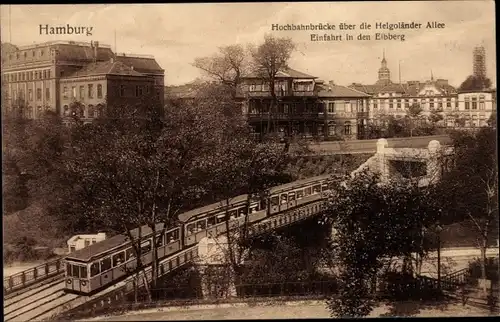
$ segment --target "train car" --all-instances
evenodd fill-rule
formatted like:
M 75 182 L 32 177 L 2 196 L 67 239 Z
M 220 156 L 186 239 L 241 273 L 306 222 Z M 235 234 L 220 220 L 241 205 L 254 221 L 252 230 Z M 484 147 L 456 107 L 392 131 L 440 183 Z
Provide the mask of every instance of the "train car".
M 110 238 L 74 252 L 66 256 L 65 260 L 66 264 L 66 278 L 65 291 L 80 294 L 91 294 L 108 286 L 113 284 L 131 274 L 137 268 L 137 262 L 132 244 L 128 237 L 124 233 Z M 177 227 L 166 231 L 162 235 L 163 224 L 161 223 L 156 225 L 158 258 L 163 258 L 182 250 L 181 228 Z M 140 241 L 141 256 L 141 260 L 144 265 L 149 265 L 152 261 L 152 244 L 153 238 L 151 228 L 145 225 L 141 227 L 141 235 L 143 236 Z M 131 231 L 131 234 L 135 239 L 139 237 L 139 227 Z
M 275 187 L 270 190 L 270 202 L 269 216 L 312 202 L 322 199 L 322 192 L 325 192 L 329 189 L 328 182 L 331 176 L 327 174 L 323 175 L 296 181 Z
M 183 222 L 184 243 L 184 247 L 195 244 L 205 237 L 214 237 L 227 231 L 227 220 L 231 228 L 243 225 L 246 217 L 249 223 L 251 223 L 265 218 L 267 214 L 267 205 L 266 201 L 259 198 L 251 198 L 249 207 L 247 203 L 248 195 L 244 194 L 230 199 L 215 203 L 183 213 L 178 216 L 179 221 Z

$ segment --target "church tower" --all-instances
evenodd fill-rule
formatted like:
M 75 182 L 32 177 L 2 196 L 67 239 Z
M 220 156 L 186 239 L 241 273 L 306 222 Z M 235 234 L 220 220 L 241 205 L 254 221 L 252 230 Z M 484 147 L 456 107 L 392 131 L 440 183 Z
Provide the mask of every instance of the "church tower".
M 381 62 L 381 66 L 378 72 L 378 81 L 375 83 L 378 85 L 387 85 L 391 83 L 390 76 L 390 71 L 387 66 L 387 62 L 385 58 L 385 49 L 383 53 L 383 58 Z

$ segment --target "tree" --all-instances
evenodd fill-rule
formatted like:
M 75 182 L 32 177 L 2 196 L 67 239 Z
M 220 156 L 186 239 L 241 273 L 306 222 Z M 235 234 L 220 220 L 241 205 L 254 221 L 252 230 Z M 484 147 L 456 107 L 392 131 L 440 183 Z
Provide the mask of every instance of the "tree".
M 403 259 L 403 271 L 412 272 L 411 257 L 416 253 L 424 257 L 431 247 L 422 233 L 422 227 L 432 227 L 440 210 L 440 205 L 428 198 L 433 197 L 433 189 L 420 189 L 415 183 L 404 181 L 393 181 L 388 184 L 381 185 L 378 176 L 362 172 L 351 179 L 347 177 L 334 180 L 324 220 L 331 225 L 335 233 L 334 245 L 340 272 L 340 294 L 338 298 L 330 299 L 328 305 L 333 315 L 341 317 L 358 317 L 367 315 L 373 307 L 373 282 L 378 271 L 384 267 L 389 267 L 394 259 Z
M 266 81 L 269 85 L 271 95 L 272 99 L 271 103 L 267 129 L 268 133 L 270 132 L 271 124 L 271 114 L 275 113 L 275 110 L 278 104 L 278 99 L 276 93 L 276 77 L 279 71 L 285 71 L 288 67 L 288 62 L 296 46 L 290 38 L 278 38 L 268 35 L 266 35 L 263 43 L 255 48 L 250 48 L 251 55 L 253 59 L 253 68 L 257 75 Z
M 491 81 L 489 78 L 485 77 L 471 75 L 467 77 L 467 79 L 459 86 L 459 91 L 478 91 L 487 89 L 491 88 Z
M 409 117 L 410 125 L 409 123 L 410 133 L 410 137 L 414 136 L 413 135 L 414 120 L 416 119 L 422 114 L 423 110 L 419 103 L 412 103 L 407 110 L 407 116 Z
M 236 90 L 240 82 L 242 75 L 247 71 L 248 67 L 246 53 L 244 49 L 241 45 L 231 45 L 229 46 L 219 47 L 219 52 L 210 57 L 204 57 L 196 58 L 193 64 L 193 66 L 198 68 L 205 72 L 210 77 L 228 86 L 232 89 L 233 98 L 236 94 Z
M 443 220 L 455 222 L 464 220 L 474 228 L 477 234 L 477 246 L 481 252 L 481 260 L 482 278 L 485 279 L 486 252 L 490 244 L 490 240 L 498 231 L 498 163 L 496 151 L 497 138 L 495 129 L 483 127 L 477 133 L 461 132 L 453 132 L 454 148 L 454 153 L 452 161 L 453 167 L 444 174 L 439 185 L 441 192 L 443 207 L 448 210 Z

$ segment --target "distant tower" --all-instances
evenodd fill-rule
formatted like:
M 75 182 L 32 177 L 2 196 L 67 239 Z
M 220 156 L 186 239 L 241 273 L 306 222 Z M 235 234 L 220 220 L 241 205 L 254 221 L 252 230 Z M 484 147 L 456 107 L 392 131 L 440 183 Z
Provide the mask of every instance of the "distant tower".
M 376 83 L 376 84 L 383 85 L 387 85 L 391 83 L 390 78 L 390 71 L 387 66 L 387 62 L 385 58 L 385 49 L 383 53 L 383 58 L 381 62 L 381 67 L 378 72 L 378 80 Z
M 486 76 L 485 54 L 485 50 L 483 46 L 479 46 L 474 48 L 473 55 L 473 75 L 478 78 L 485 78 Z

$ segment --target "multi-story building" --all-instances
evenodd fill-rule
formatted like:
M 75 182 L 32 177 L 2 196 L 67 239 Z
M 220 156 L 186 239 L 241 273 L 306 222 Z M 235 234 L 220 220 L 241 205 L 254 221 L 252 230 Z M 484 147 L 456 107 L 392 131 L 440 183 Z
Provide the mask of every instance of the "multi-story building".
M 369 118 L 372 122 L 376 122 L 383 116 L 393 116 L 397 118 L 401 118 L 407 115 L 410 107 L 415 104 L 418 104 L 422 110 L 420 117 L 424 119 L 432 113 L 437 113 L 444 114 L 444 110 L 458 108 L 458 99 L 457 90 L 444 79 L 439 79 L 435 80 L 431 72 L 431 79 L 425 82 L 415 81 L 409 81 L 405 83 L 395 83 L 391 81 L 390 74 L 385 57 L 382 60 L 382 65 L 379 70 L 377 82 L 373 85 L 365 85 L 357 83 L 353 83 L 349 87 L 371 95 L 368 106 L 369 114 Z M 441 121 L 442 125 L 447 122 Z
M 444 79 L 435 80 L 431 72 L 431 79 L 425 82 L 411 81 L 404 83 L 395 83 L 391 81 L 389 69 L 384 54 L 378 74 L 378 81 L 372 85 L 366 85 L 354 83 L 348 87 L 371 95 L 368 106 L 370 122 L 382 122 L 386 116 L 392 116 L 396 118 L 402 118 L 408 115 L 409 110 L 412 105 L 416 104 L 423 110 L 418 117 L 421 122 L 428 122 L 430 114 L 436 114 L 441 116 L 436 125 L 444 127 L 469 127 L 486 126 L 489 118 L 496 110 L 496 91 L 485 90 L 481 91 L 472 91 L 460 93 Z
M 97 42 L 85 43 L 69 41 L 55 41 L 21 47 L 17 47 L 2 43 L 2 94 L 6 94 L 7 100 L 3 101 L 2 108 L 4 113 L 13 113 L 29 118 L 35 119 L 41 116 L 43 111 L 53 111 L 64 117 L 69 115 L 70 98 L 81 103 L 87 107 L 84 116 L 97 115 L 99 108 L 120 102 L 127 102 L 145 94 L 150 94 L 157 98 L 159 103 L 163 105 L 163 80 L 164 72 L 152 57 L 115 55 L 108 45 L 101 45 Z M 122 94 L 136 91 L 137 95 Z M 137 86 L 144 87 L 140 91 Z
M 323 132 L 325 140 L 338 138 L 351 139 L 361 138 L 364 132 L 366 123 L 368 119 L 368 102 L 371 95 L 346 87 L 333 84 L 333 81 L 326 84 L 318 83 L 319 90 L 317 95 L 322 106 L 319 116 L 324 118 L 324 125 Z

